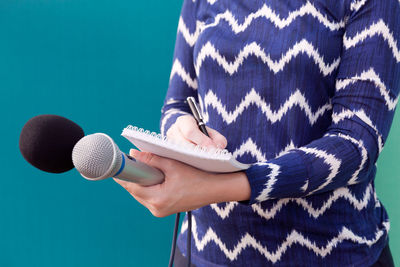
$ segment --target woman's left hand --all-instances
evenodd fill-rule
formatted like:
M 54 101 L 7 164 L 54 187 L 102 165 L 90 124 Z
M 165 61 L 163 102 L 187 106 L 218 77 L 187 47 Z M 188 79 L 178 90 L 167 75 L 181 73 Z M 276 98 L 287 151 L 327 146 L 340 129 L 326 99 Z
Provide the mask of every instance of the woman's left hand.
M 150 166 L 160 169 L 165 174 L 165 179 L 163 183 L 151 186 L 144 186 L 114 178 L 114 180 L 124 188 L 138 201 L 150 210 L 153 215 L 157 217 L 164 217 L 179 212 L 193 210 L 209 204 L 218 202 L 246 200 L 250 197 L 250 187 L 244 172 L 240 172 L 229 174 L 214 174 L 203 171 L 178 161 L 158 156 L 151 153 L 138 151 L 132 149 L 129 154 L 136 159 Z

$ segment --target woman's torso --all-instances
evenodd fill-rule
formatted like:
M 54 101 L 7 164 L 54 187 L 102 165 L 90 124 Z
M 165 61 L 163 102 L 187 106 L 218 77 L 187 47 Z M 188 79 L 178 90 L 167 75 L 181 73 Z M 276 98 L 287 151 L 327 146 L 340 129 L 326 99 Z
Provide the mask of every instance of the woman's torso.
M 340 61 L 346 18 L 350 4 L 346 1 L 265 1 L 197 0 L 197 19 L 205 24 L 194 46 L 193 58 L 198 80 L 198 96 L 207 124 L 228 138 L 228 148 L 241 162 L 250 163 L 271 159 L 291 148 L 303 146 L 315 139 L 322 137 L 330 125 L 332 112 L 331 100 L 335 90 L 335 81 Z M 383 229 L 382 222 L 387 220 L 386 212 L 376 198 L 373 183 L 368 182 L 304 198 L 271 200 L 249 206 L 234 202 L 215 204 L 193 211 L 194 220 L 192 246 L 193 261 L 200 266 L 212 266 L 210 262 L 225 266 L 268 266 L 274 263 L 278 266 L 334 266 L 338 263 L 356 263 L 368 258 L 371 252 L 369 246 L 357 242 L 357 236 L 376 241 L 375 247 L 378 252 L 385 244 L 386 239 L 382 231 L 381 238 L 376 238 L 377 225 Z M 180 249 L 185 252 L 186 229 L 184 224 L 179 241 Z M 375 174 L 375 170 L 369 173 L 371 182 Z M 345 235 L 355 234 L 354 240 Z

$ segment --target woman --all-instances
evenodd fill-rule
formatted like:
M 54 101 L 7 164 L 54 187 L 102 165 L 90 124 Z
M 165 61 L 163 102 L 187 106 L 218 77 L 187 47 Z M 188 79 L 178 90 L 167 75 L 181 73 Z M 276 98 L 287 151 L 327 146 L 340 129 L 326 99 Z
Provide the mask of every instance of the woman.
M 377 198 L 374 190 L 375 163 L 387 137 L 398 98 L 400 79 L 400 48 L 397 42 L 400 34 L 400 4 L 399 0 L 281 1 L 185 0 L 180 19 L 170 83 L 162 113 L 161 131 L 170 138 L 210 147 L 225 147 L 235 155 L 239 161 L 254 164 L 247 171 L 229 174 L 214 174 L 204 172 L 176 161 L 133 150 L 131 156 L 162 170 L 166 177 L 164 184 L 148 187 L 117 181 L 156 216 L 163 217 L 177 212 L 193 210 L 192 263 L 197 266 L 368 266 L 391 262 L 388 240 L 389 221 L 385 209 Z M 212 138 L 207 137 L 199 131 L 185 100 L 189 96 L 196 97 L 200 103 Z M 186 246 L 187 222 L 183 222 L 177 248 L 187 256 Z

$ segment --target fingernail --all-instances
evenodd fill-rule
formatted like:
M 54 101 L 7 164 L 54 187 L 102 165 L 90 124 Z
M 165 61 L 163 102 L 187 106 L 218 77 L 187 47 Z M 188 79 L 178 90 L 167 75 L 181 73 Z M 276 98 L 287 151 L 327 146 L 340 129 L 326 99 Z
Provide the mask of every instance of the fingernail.
M 133 157 L 137 156 L 137 153 L 138 151 L 134 149 L 130 149 L 130 156 L 134 156 Z

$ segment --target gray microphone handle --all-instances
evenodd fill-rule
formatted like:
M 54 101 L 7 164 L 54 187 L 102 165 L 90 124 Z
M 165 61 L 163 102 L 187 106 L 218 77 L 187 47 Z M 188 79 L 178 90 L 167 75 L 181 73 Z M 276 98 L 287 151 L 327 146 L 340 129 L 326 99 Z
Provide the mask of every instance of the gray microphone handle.
M 123 162 L 120 171 L 116 173 L 113 177 L 130 182 L 133 182 L 144 186 L 148 186 L 163 183 L 165 175 L 158 169 L 154 168 L 136 160 L 125 153 L 121 153 L 123 158 Z

